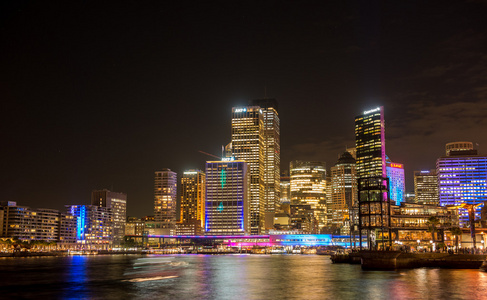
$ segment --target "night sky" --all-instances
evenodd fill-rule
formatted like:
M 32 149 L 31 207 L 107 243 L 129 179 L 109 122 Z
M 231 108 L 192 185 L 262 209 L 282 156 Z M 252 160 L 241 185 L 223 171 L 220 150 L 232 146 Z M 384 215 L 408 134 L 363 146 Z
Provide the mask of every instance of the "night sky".
M 222 146 L 230 141 L 231 108 L 255 98 L 270 97 L 278 99 L 281 124 L 281 169 L 287 169 L 291 160 L 321 160 L 332 166 L 347 146 L 354 146 L 354 117 L 367 109 L 384 105 L 386 124 L 386 151 L 392 161 L 405 163 L 407 189 L 413 191 L 413 171 L 435 168 L 436 159 L 444 154 L 445 143 L 460 140 L 476 142 L 479 152 L 487 155 L 487 5 L 485 1 L 386 1 L 382 2 L 308 1 L 176 1 L 172 3 L 139 1 L 121 2 L 89 1 L 3 1 L 0 8 L 0 108 L 1 116 L 0 201 L 16 201 L 20 205 L 63 209 L 64 204 L 89 204 L 91 190 L 105 188 L 128 194 L 128 215 L 142 216 L 153 214 L 153 172 L 167 167 L 179 173 L 188 168 L 204 168 L 205 161 L 211 159 L 198 150 L 220 155 Z

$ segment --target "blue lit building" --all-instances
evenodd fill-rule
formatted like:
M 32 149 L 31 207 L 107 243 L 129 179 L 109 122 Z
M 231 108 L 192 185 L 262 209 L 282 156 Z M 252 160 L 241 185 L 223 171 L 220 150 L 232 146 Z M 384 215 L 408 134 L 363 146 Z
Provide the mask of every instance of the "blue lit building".
M 113 240 L 113 213 L 111 208 L 92 205 L 67 205 L 66 208 L 70 214 L 77 217 L 77 242 L 81 244 L 105 246 L 112 244 Z
M 241 160 L 233 160 L 233 158 L 225 158 L 221 161 L 208 161 L 206 164 L 206 193 L 205 216 L 205 231 L 207 235 L 239 235 L 250 234 L 250 207 L 248 189 L 250 175 L 248 170 L 247 163 Z
M 483 204 L 487 199 L 487 156 L 483 156 L 477 155 L 477 151 L 472 149 L 447 149 L 447 156 L 438 158 L 436 166 L 438 178 L 439 192 L 439 201 L 441 206 L 452 205 L 458 206 L 464 203 L 470 204 Z M 468 222 L 468 213 L 466 209 L 460 209 L 459 213 L 460 225 L 465 226 Z M 475 210 L 475 219 L 480 219 L 482 205 Z
M 405 201 L 405 184 L 404 165 L 400 163 L 391 162 L 387 156 L 386 169 L 387 176 L 389 179 L 389 191 L 391 200 L 395 205 L 399 205 Z

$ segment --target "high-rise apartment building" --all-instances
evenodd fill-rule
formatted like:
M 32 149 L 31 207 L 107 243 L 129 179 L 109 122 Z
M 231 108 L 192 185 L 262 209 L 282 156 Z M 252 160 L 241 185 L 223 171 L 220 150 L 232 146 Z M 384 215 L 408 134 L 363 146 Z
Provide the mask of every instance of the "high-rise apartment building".
M 277 101 L 274 99 L 260 99 L 254 100 L 250 106 L 236 107 L 232 108 L 232 139 L 231 143 L 232 155 L 235 159 L 247 162 L 250 173 L 250 195 L 251 229 L 251 234 L 259 234 L 264 231 L 265 212 L 274 213 L 279 203 L 280 196 L 279 193 L 280 187 L 279 183 L 280 177 L 280 126 L 277 108 Z
M 176 220 L 176 209 L 177 201 L 176 203 L 177 191 L 177 174 L 169 169 L 164 169 L 161 171 L 155 171 L 154 192 L 154 213 L 155 221 L 162 223 L 162 228 L 174 228 Z
M 404 165 L 400 163 L 391 162 L 388 158 L 386 161 L 386 172 L 389 179 L 389 191 L 390 199 L 396 206 L 405 201 L 405 182 Z
M 487 156 L 478 155 L 476 150 L 466 147 L 463 149 L 459 147 L 447 148 L 447 156 L 441 157 L 437 159 L 436 168 L 438 179 L 440 206 L 453 205 L 458 206 L 462 204 L 484 204 L 487 199 Z M 459 212 L 460 225 L 465 226 L 469 221 L 468 213 L 466 209 L 461 209 Z M 481 219 L 481 205 L 475 209 L 475 219 Z M 466 142 L 448 143 L 451 144 L 466 144 Z
M 415 171 L 414 174 L 415 202 L 421 204 L 428 204 L 439 205 L 438 180 L 436 170 L 429 170 Z
M 107 207 L 112 209 L 113 219 L 113 245 L 120 245 L 123 241 L 125 233 L 126 215 L 127 194 L 118 192 L 112 192 L 106 189 L 101 190 L 96 190 L 92 191 L 91 204 L 101 207 Z
M 205 173 L 199 170 L 189 170 L 184 172 L 181 181 L 181 194 L 180 221 L 181 226 L 190 226 L 195 229 L 194 232 L 189 232 L 195 234 L 200 234 L 205 222 L 205 183 L 206 185 L 205 177 Z
M 247 163 L 242 160 L 231 160 L 230 157 L 223 161 L 208 161 L 206 164 L 206 189 L 205 220 L 205 231 L 207 235 L 242 235 L 250 233 L 250 209 L 248 193 L 250 176 Z
M 355 118 L 356 153 L 356 160 L 357 174 L 358 178 L 373 177 L 386 177 L 385 141 L 385 127 L 383 107 L 379 107 L 374 109 L 366 111 L 361 115 Z
M 331 193 L 332 203 L 331 207 L 332 215 L 332 225 L 336 227 L 341 227 L 345 225 L 345 219 L 351 220 L 350 212 L 357 201 L 357 189 L 356 166 L 356 162 L 352 155 L 347 151 L 342 154 L 336 163 L 331 169 Z
M 76 243 L 76 217 L 70 214 L 61 213 L 59 210 L 42 208 L 32 208 L 25 206 L 17 206 L 17 202 L 12 201 L 0 203 L 0 237 L 16 238 L 23 241 L 32 241 L 36 240 L 53 241 L 58 242 L 58 244 L 65 244 Z

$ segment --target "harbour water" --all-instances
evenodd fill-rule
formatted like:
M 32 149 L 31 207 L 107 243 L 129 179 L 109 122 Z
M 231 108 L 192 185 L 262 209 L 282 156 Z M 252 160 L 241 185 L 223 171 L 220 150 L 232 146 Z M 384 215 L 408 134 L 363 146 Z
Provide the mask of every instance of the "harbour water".
M 0 259 L 0 299 L 7 299 L 485 299 L 487 292 L 487 273 L 477 270 L 430 269 L 426 268 L 394 271 L 362 271 L 360 265 L 332 264 L 328 256 L 308 255 L 167 255 L 155 256 L 117 255 L 98 255 L 94 256 L 7 258 Z

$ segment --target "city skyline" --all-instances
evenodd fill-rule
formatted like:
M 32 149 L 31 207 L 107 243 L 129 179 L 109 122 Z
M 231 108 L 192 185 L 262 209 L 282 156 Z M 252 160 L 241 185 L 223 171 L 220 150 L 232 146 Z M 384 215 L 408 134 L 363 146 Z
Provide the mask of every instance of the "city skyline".
M 291 160 L 324 161 L 330 167 L 347 146 L 354 147 L 353 118 L 368 109 L 383 105 L 385 111 L 387 156 L 404 164 L 407 191 L 413 191 L 413 171 L 434 169 L 437 158 L 443 155 L 446 142 L 472 141 L 481 154 L 486 155 L 487 137 L 480 132 L 487 127 L 486 79 L 487 61 L 482 50 L 487 38 L 483 25 L 485 7 L 482 3 L 444 4 L 440 10 L 430 5 L 413 2 L 350 8 L 343 4 L 305 8 L 283 3 L 275 7 L 269 4 L 234 7 L 230 4 L 211 7 L 202 4 L 146 7 L 118 7 L 65 4 L 61 6 L 18 3 L 2 9 L 2 38 L 11 43 L 1 51 L 5 67 L 1 72 L 3 99 L 2 138 L 6 146 L 2 148 L 2 201 L 16 201 L 22 205 L 60 209 L 69 204 L 89 204 L 91 191 L 105 188 L 127 193 L 127 215 L 150 215 L 153 210 L 153 173 L 167 167 L 180 174 L 189 169 L 203 169 L 208 158 L 198 150 L 218 155 L 231 138 L 231 107 L 246 105 L 248 100 L 269 97 L 278 99 L 281 125 L 281 166 L 287 166 Z M 386 13 L 376 20 L 378 9 Z

